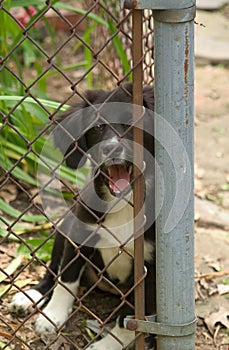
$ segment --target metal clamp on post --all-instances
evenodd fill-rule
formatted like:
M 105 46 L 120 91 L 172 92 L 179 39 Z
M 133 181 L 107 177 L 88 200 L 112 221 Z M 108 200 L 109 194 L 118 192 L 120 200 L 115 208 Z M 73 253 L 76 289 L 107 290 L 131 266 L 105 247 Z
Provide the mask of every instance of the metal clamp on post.
M 154 11 L 153 15 L 154 19 L 160 22 L 169 23 L 180 23 L 192 21 L 195 17 L 196 13 L 196 7 L 194 4 L 192 7 L 181 9 L 180 9 L 158 10 Z
M 179 23 L 191 21 L 195 18 L 196 12 L 195 0 L 187 0 L 183 1 L 177 0 L 172 1 L 152 0 L 121 0 L 121 7 L 127 9 L 151 9 L 155 12 L 153 12 L 154 19 L 166 23 Z
M 195 6 L 195 0 L 166 0 L 120 0 L 120 4 L 122 8 L 129 9 L 142 9 L 163 10 L 175 10 L 186 9 L 190 7 Z
M 183 324 L 165 324 L 156 322 L 156 315 L 152 315 L 147 317 L 147 320 L 141 320 L 133 319 L 132 316 L 127 316 L 124 320 L 124 327 L 129 330 L 134 331 L 140 332 L 148 334 L 154 334 L 166 336 L 171 337 L 182 337 L 190 335 L 195 333 L 197 321 L 196 317 L 192 322 Z

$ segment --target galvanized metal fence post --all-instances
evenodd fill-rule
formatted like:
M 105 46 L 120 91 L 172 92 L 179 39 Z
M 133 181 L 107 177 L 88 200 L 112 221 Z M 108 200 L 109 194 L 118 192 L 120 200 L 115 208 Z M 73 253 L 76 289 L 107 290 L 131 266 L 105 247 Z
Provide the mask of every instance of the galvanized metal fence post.
M 163 179 L 156 173 L 156 206 L 161 204 L 164 192 L 163 204 L 156 222 L 157 231 L 156 238 L 157 292 L 157 322 L 138 322 L 138 330 L 158 334 L 157 350 L 191 350 L 195 349 L 194 335 L 196 322 L 195 317 L 194 294 L 194 195 L 193 186 L 194 179 L 193 172 L 193 132 L 194 122 L 193 118 L 194 94 L 194 32 L 195 0 L 140 0 L 136 1 L 124 0 L 123 4 L 125 8 L 148 9 L 153 9 L 154 26 L 155 104 L 155 157 L 163 175 Z
M 194 210 L 193 177 L 193 109 L 194 51 L 193 47 L 194 37 L 194 28 L 195 6 L 194 2 L 189 0 L 189 7 L 176 10 L 160 10 L 154 11 L 155 59 L 155 110 L 157 114 L 155 128 L 156 145 L 155 150 L 156 160 L 163 174 L 165 196 L 163 205 L 156 223 L 157 232 L 156 236 L 157 294 L 157 322 L 167 324 L 180 326 L 180 336 L 159 335 L 157 343 L 158 350 L 191 350 L 195 349 L 194 334 L 194 327 L 191 327 L 190 334 L 185 333 L 185 324 L 195 324 L 194 297 Z M 161 178 L 156 176 L 156 204 L 161 196 Z

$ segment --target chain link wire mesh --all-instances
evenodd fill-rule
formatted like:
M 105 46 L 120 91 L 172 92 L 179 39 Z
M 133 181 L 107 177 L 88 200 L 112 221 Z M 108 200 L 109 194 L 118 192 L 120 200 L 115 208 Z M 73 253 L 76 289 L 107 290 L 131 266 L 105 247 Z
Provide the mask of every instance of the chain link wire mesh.
M 121 10 L 116 1 L 105 2 L 88 0 L 84 2 L 66 1 L 56 1 L 22 2 L 3 0 L 0 4 L 0 57 L 1 62 L 0 69 L 0 139 L 1 143 L 0 162 L 0 236 L 1 240 L 0 293 L 1 297 L 0 328 L 0 349 L 83 349 L 92 341 L 92 337 L 99 337 L 102 333 L 109 332 L 117 314 L 123 305 L 134 306 L 126 299 L 135 286 L 123 290 L 109 281 L 104 273 L 119 255 L 119 250 L 103 271 L 88 260 L 79 247 L 75 246 L 76 258 L 80 256 L 92 266 L 97 274 L 97 280 L 88 288 L 82 287 L 75 298 L 74 308 L 64 324 L 55 334 L 38 336 L 34 331 L 33 323 L 38 313 L 43 314 L 38 302 L 26 316 L 10 314 L 8 306 L 14 292 L 23 291 L 31 287 L 48 271 L 53 274 L 46 262 L 50 260 L 55 232 L 59 230 L 59 223 L 69 212 L 78 196 L 78 190 L 82 187 L 88 172 L 87 166 L 75 172 L 64 165 L 64 157 L 60 162 L 54 148 L 52 154 L 44 154 L 43 149 L 55 124 L 54 120 L 58 114 L 77 101 L 85 99 L 84 91 L 88 89 L 112 89 L 132 80 L 132 13 L 128 10 Z M 153 32 L 151 11 L 144 11 L 144 35 L 142 39 L 144 58 L 144 84 L 153 83 Z M 63 208 L 54 179 L 58 179 L 68 204 L 68 208 Z M 86 323 L 87 319 L 97 320 L 100 327 L 95 332 Z M 106 285 L 106 289 L 114 294 L 115 297 L 97 290 L 98 285 Z M 42 169 L 42 186 L 37 181 L 37 169 Z M 58 271 L 54 277 L 56 286 L 63 271 Z M 47 203 L 48 213 L 41 201 L 41 195 Z M 51 171 L 52 181 L 47 180 Z M 61 175 L 57 174 L 61 166 Z

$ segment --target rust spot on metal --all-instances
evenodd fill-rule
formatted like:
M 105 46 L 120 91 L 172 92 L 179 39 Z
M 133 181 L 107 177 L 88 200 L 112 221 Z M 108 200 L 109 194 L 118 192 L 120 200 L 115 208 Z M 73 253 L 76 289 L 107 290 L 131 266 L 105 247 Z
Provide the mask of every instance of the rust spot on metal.
M 189 34 L 188 24 L 186 25 L 185 36 L 185 52 L 184 69 L 184 77 L 185 87 L 184 96 L 186 102 L 188 98 L 188 82 L 189 64 L 189 38 L 188 34 Z
M 137 9 L 138 7 L 138 1 L 136 0 L 125 0 L 124 3 L 124 8 L 127 9 Z
M 128 330 L 135 331 L 137 329 L 138 325 L 136 320 L 129 320 L 126 325 L 126 327 Z

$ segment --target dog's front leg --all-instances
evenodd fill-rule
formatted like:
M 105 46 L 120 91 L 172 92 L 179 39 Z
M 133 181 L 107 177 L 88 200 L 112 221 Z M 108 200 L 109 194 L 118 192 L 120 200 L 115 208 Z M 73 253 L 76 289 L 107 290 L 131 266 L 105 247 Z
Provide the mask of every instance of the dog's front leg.
M 81 254 L 77 254 L 75 247 L 71 243 L 66 240 L 65 243 L 63 258 L 59 274 L 62 276 L 58 279 L 57 284 L 54 290 L 51 298 L 49 302 L 42 312 L 38 317 L 35 323 L 35 328 L 37 333 L 40 334 L 50 332 L 54 332 L 60 327 L 66 325 L 64 324 L 72 310 L 73 303 L 76 297 L 77 290 L 80 283 L 80 279 L 85 268 L 86 263 Z M 86 255 L 90 254 L 90 248 L 82 249 L 79 251 Z
M 45 275 L 41 281 L 36 285 L 34 287 L 27 290 L 16 293 L 12 299 L 10 306 L 10 312 L 20 315 L 25 315 L 34 310 L 35 304 L 39 307 L 43 307 L 42 306 L 52 294 L 52 288 L 55 282 L 55 276 L 57 276 L 60 265 L 63 255 L 63 248 L 65 239 L 57 230 L 54 244 L 50 266 L 47 270 Z

